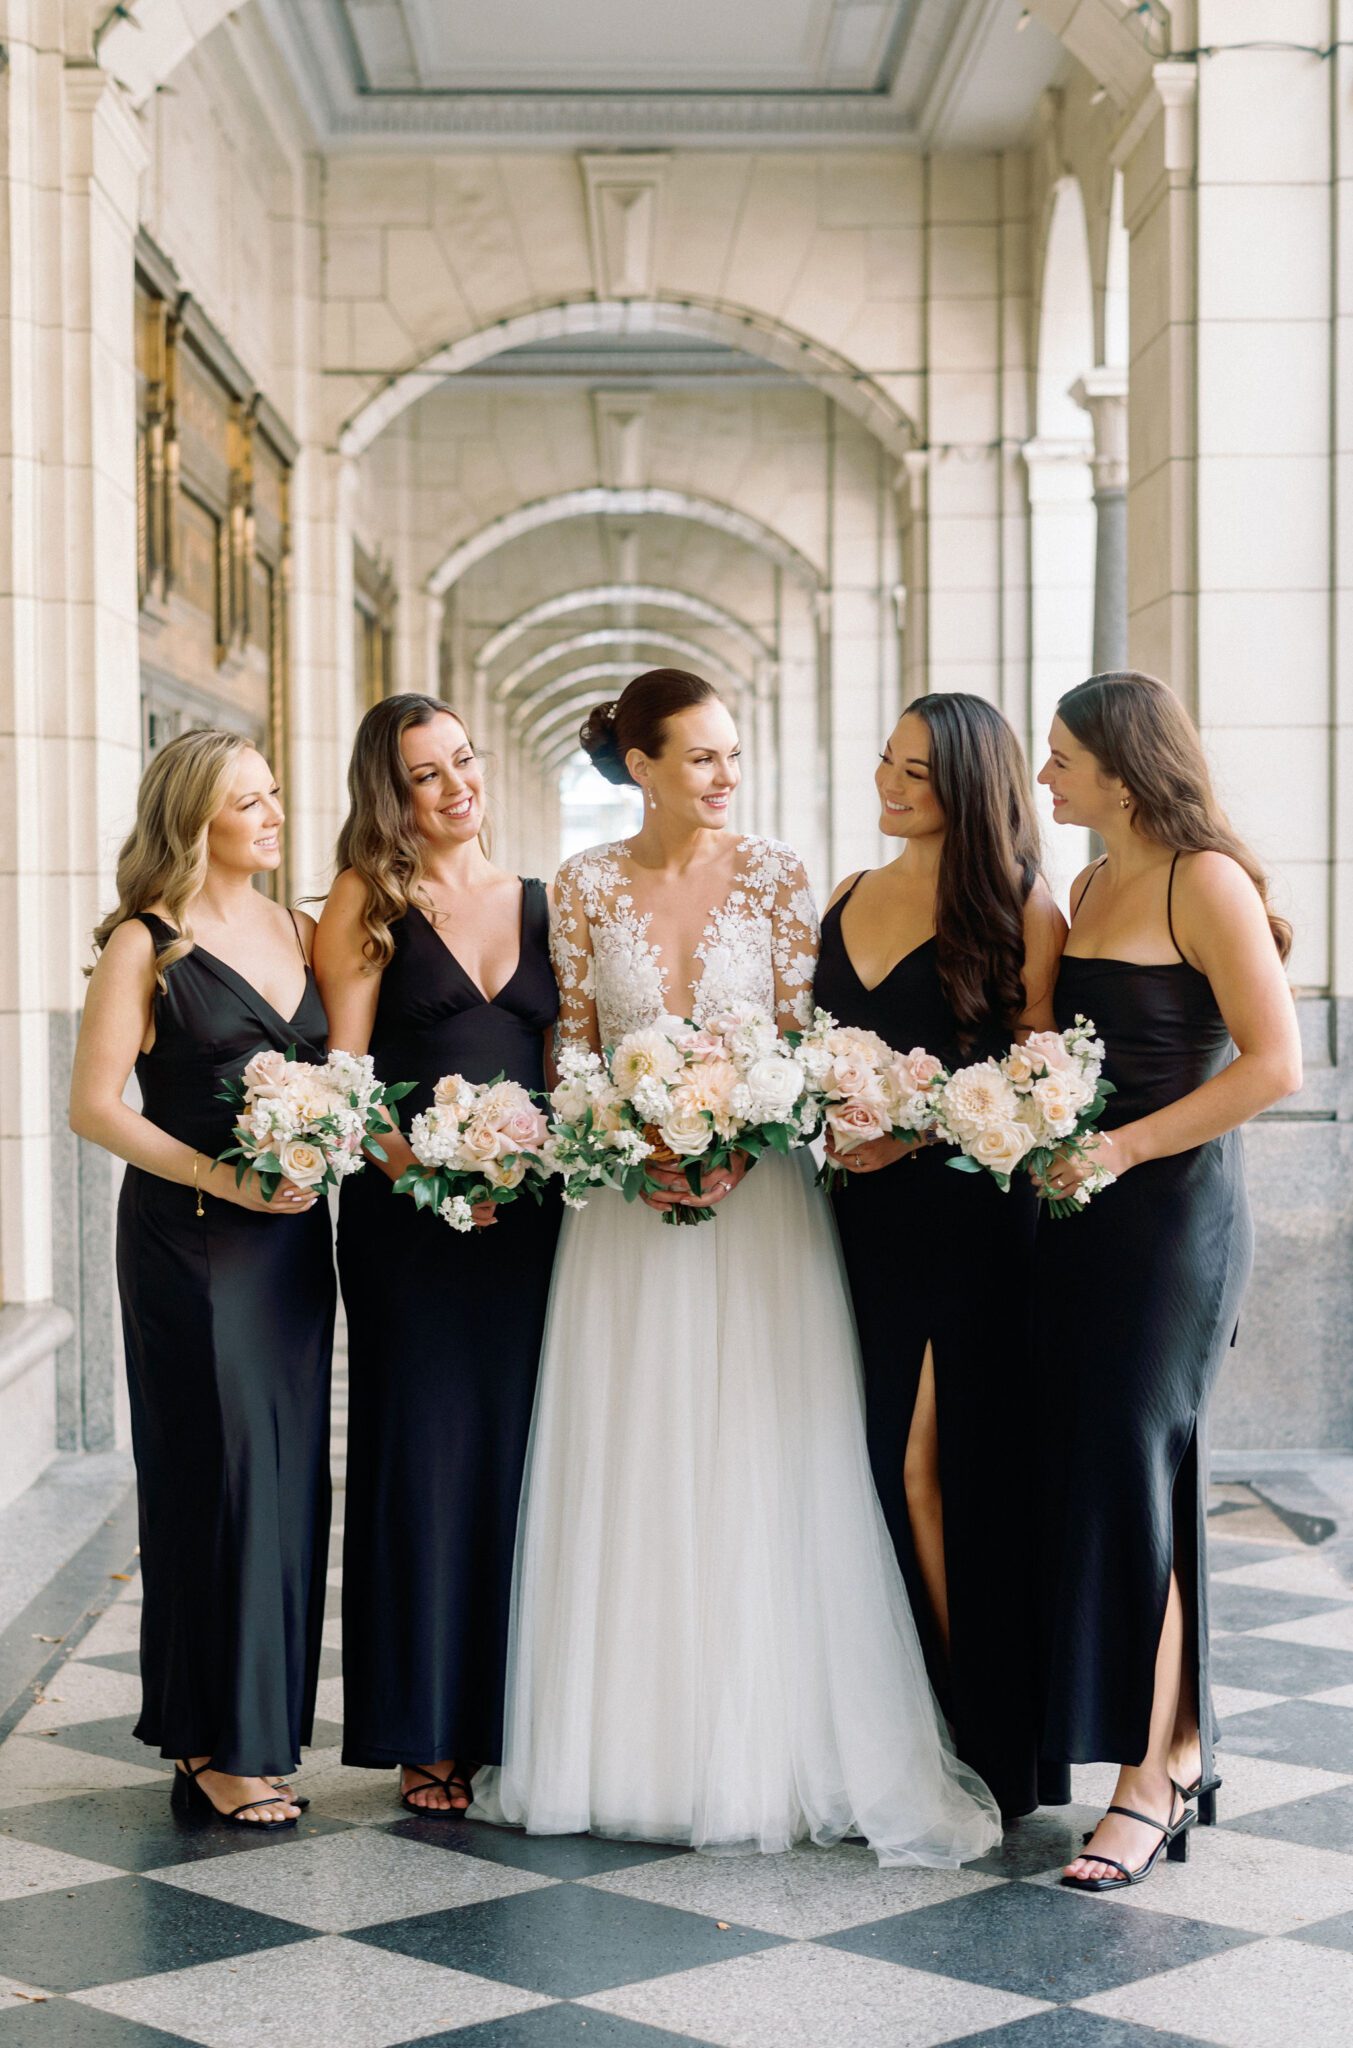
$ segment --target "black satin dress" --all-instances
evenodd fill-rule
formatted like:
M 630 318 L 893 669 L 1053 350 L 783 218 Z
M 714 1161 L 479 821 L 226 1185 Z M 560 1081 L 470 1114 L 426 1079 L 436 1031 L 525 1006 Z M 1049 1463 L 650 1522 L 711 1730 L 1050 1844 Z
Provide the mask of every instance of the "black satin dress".
M 343 1186 L 338 1237 L 339 1270 L 349 1329 L 350 1401 L 344 1560 L 344 1763 L 359 1765 L 500 1762 L 510 1590 L 519 1497 L 560 1214 L 558 1200 L 520 1197 L 486 1230 L 459 1235 L 372 1169 Z M 544 1039 L 558 1012 L 558 992 L 548 953 L 548 904 L 543 882 L 524 880 L 518 966 L 494 1000 L 488 1002 L 423 912 L 413 908 L 392 927 L 396 953 L 383 972 L 371 1048 L 380 1079 L 418 1084 L 400 1105 L 402 1124 L 431 1105 L 436 1080 L 453 1071 L 476 1083 L 502 1075 L 536 1091 L 544 1087 Z
M 288 1775 L 311 1736 L 321 1645 L 329 1513 L 328 1422 L 335 1292 L 331 1224 L 325 1202 L 300 1215 L 255 1213 L 206 1195 L 200 1219 L 194 1190 L 128 1166 L 118 1204 L 117 1261 L 139 1496 L 143 1614 L 141 1648 L 143 1703 L 135 1734 L 166 1757 L 209 1756 L 216 1770 L 239 1775 Z M 166 970 L 167 987 L 154 998 L 155 1041 L 135 1064 L 146 1119 L 211 1158 L 230 1146 L 234 1111 L 216 1093 L 265 1047 L 323 1060 L 328 1026 L 312 972 L 296 1014 L 286 1020 L 235 970 L 197 945 Z M 148 912 L 141 917 L 161 952 L 176 937 L 171 926 Z
M 832 1199 L 861 1344 L 869 1449 L 874 1479 L 908 1590 L 933 1686 L 954 1728 L 957 1753 L 985 1779 L 1007 1817 L 1031 1811 L 1037 1803 L 1032 1504 L 1028 1480 L 1032 1447 L 1032 1390 L 1028 1338 L 1037 1198 L 1022 1176 L 1004 1194 L 992 1178 L 953 1171 L 950 1147 L 923 1149 L 876 1173 L 851 1177 Z M 997 1023 L 965 1052 L 940 981 L 934 938 L 914 949 L 871 991 L 860 982 L 844 943 L 840 921 L 849 894 L 824 915 L 814 1000 L 844 1024 L 871 1029 L 900 1052 L 923 1046 L 950 1068 L 1006 1052 L 1012 1034 Z M 904 1484 L 904 1458 L 927 1342 L 933 1353 L 950 1643 L 945 1655 L 916 1558 Z
M 1178 1155 L 1146 1162 L 1100 1193 L 1077 1218 L 1040 1223 L 1036 1261 L 1035 1336 L 1042 1416 L 1038 1486 L 1048 1518 L 1041 1578 L 1045 1756 L 1055 1760 L 1139 1763 L 1146 1753 L 1157 1654 L 1172 1564 L 1178 1575 L 1187 1621 L 1186 1655 L 1196 1681 L 1206 1769 L 1215 1732 L 1208 1691 L 1205 1405 L 1236 1327 L 1252 1260 L 1252 1231 L 1239 1130 Z M 1055 995 L 1058 1026 L 1066 1029 L 1079 1013 L 1092 1018 L 1106 1046 L 1105 1074 L 1116 1086 L 1101 1123 L 1109 1130 L 1156 1111 L 1199 1087 L 1229 1061 L 1233 1048 L 1208 979 L 1185 960 L 1154 966 L 1063 955 Z

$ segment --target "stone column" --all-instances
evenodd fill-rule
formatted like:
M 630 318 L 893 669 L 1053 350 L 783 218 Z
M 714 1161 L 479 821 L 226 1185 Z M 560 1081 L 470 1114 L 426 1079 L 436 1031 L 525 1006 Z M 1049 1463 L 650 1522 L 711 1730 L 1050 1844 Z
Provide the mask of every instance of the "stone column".
M 1095 584 L 1092 666 L 1096 674 L 1123 669 L 1127 663 L 1127 511 L 1128 449 L 1127 370 L 1099 367 L 1089 371 L 1072 387 L 1071 396 L 1090 416 L 1094 440 L 1091 464 L 1096 525 Z
M 356 485 L 356 460 L 309 443 L 299 451 L 294 480 L 295 629 L 291 700 L 291 806 L 289 816 L 292 888 L 294 895 L 325 894 L 332 876 L 334 841 L 344 812 L 346 770 L 357 718 L 353 623 L 353 502 Z
M 1038 438 L 1025 443 L 1022 452 L 1027 475 L 1030 534 L 1029 726 L 1024 738 L 1034 773 L 1046 756 L 1048 728 L 1059 697 L 1090 673 L 1093 627 L 1092 600 L 1095 540 L 1089 441 Z M 1047 791 L 1035 789 L 1043 822 L 1049 879 L 1063 903 L 1067 886 L 1085 860 L 1089 838 L 1078 829 L 1053 827 Z

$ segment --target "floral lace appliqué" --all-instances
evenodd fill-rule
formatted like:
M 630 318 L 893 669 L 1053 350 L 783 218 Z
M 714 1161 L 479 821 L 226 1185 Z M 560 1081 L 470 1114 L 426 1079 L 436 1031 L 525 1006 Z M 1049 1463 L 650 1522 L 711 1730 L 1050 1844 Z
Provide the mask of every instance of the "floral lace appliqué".
M 757 1004 L 786 1028 L 810 1022 L 818 940 L 818 918 L 801 862 L 789 847 L 772 840 L 749 836 L 739 841 L 733 881 L 723 902 L 712 910 L 694 954 L 701 968 L 693 988 L 672 990 L 660 947 L 650 940 L 651 914 L 636 909 L 627 876 L 628 856 L 623 843 L 590 849 L 565 863 L 558 878 L 550 947 L 561 992 L 560 1037 L 565 1041 L 582 1039 L 599 1049 L 670 1011 L 703 1019 L 737 1002 Z

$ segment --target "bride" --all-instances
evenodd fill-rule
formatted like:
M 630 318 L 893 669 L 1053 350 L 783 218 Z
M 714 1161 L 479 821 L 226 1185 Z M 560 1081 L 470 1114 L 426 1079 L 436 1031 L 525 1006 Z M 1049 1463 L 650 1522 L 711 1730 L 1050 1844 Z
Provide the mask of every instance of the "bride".
M 864 1835 L 882 1863 L 952 1866 L 988 1851 L 1001 1828 L 988 1788 L 955 1757 L 938 1712 L 867 1460 L 855 1336 L 828 1210 L 803 1150 L 707 1177 L 701 1200 L 720 1204 L 714 1221 L 675 1230 L 608 1191 L 565 1220 L 553 1283 L 517 1542 L 503 1764 L 477 1774 L 472 1816 L 547 1833 L 584 1831 L 727 1851 L 770 1851 Z M 739 775 L 737 729 L 715 690 L 698 676 L 660 668 L 590 715 L 582 741 L 603 775 L 643 789 L 645 820 L 634 838 L 574 856 L 559 873 L 553 949 L 561 993 L 561 1036 L 600 1049 L 667 1012 L 706 1018 L 735 1001 L 758 1003 L 786 1030 L 809 1020 L 818 925 L 802 864 L 783 844 L 726 830 Z M 677 1175 L 653 1208 L 693 1199 Z M 898 1318 L 906 1316 L 905 1247 L 899 1247 Z

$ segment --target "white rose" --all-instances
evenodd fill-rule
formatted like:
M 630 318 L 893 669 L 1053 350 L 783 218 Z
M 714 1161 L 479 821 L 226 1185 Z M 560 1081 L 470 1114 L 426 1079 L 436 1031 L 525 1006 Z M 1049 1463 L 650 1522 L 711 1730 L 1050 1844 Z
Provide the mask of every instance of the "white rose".
M 703 1113 L 693 1106 L 673 1103 L 665 1119 L 659 1126 L 659 1135 L 663 1143 L 674 1153 L 683 1157 L 697 1157 L 708 1149 L 712 1141 L 713 1132 Z
M 317 1187 L 324 1179 L 327 1169 L 325 1155 L 319 1146 L 298 1138 L 286 1141 L 279 1149 L 278 1156 L 283 1174 L 298 1188 Z
M 1092 1091 L 1077 1073 L 1053 1071 L 1034 1083 L 1031 1094 L 1047 1129 L 1058 1137 L 1066 1136 L 1074 1127 L 1079 1114 L 1092 1098 Z
M 996 1173 L 1008 1175 L 1014 1171 L 1032 1146 L 1032 1134 L 1024 1124 L 1012 1121 L 987 1124 L 966 1149 L 971 1157 L 984 1167 Z

